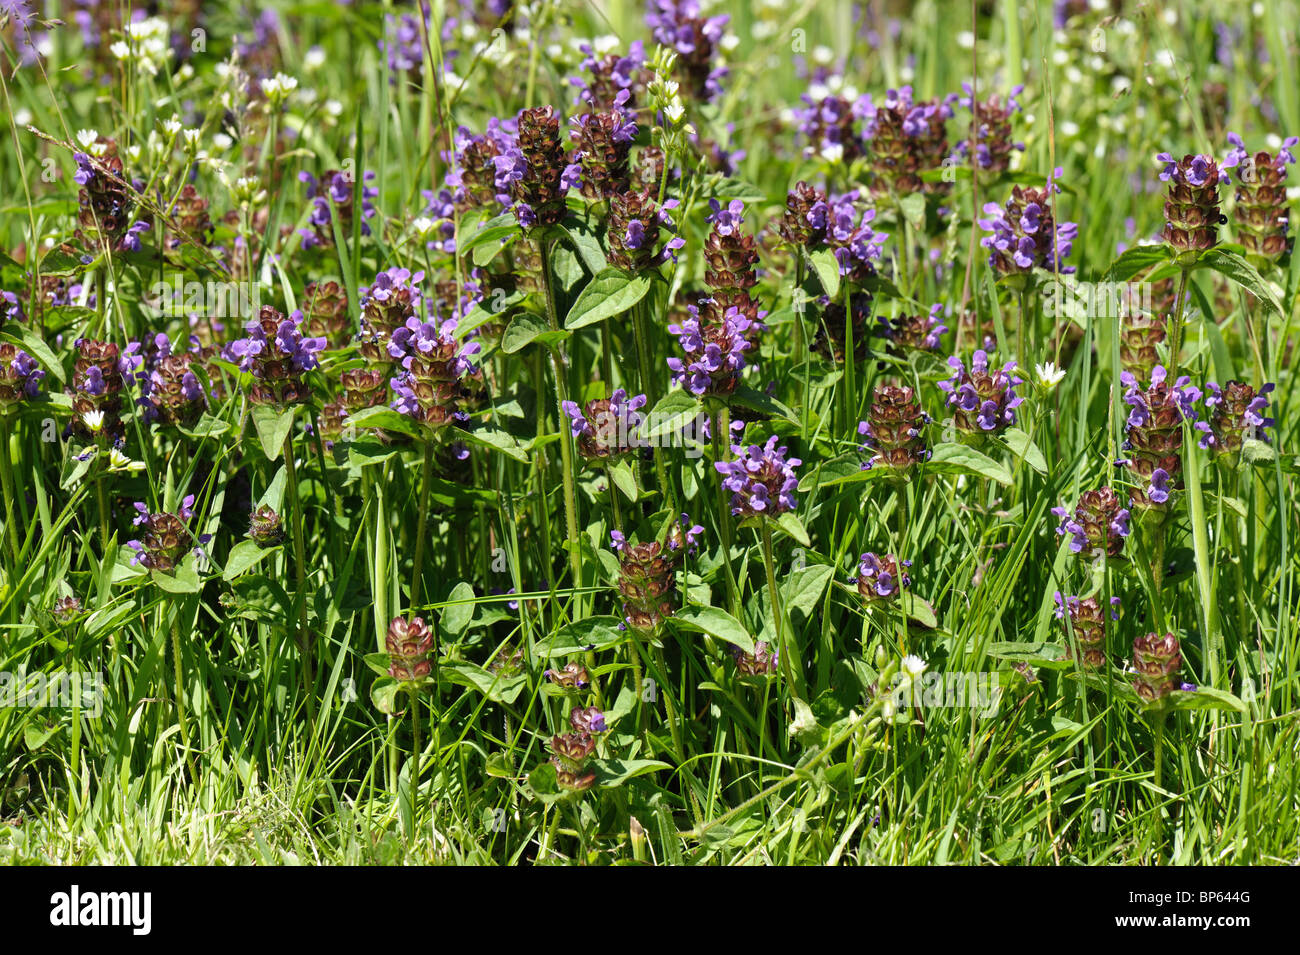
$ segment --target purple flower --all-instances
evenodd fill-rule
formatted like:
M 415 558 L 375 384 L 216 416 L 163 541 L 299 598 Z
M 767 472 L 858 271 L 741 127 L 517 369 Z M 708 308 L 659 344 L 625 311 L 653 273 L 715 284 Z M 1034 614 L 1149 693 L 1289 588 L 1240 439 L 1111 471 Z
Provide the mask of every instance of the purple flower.
M 802 463 L 798 458 L 786 459 L 786 447 L 777 448 L 778 437 L 773 434 L 763 446 L 754 445 L 746 449 L 735 444 L 731 447 L 734 460 L 715 462 L 714 467 L 723 477 L 722 486 L 732 492 L 732 513 L 743 520 L 763 516 L 774 518 L 798 507 L 794 493 L 799 483 L 794 469 Z

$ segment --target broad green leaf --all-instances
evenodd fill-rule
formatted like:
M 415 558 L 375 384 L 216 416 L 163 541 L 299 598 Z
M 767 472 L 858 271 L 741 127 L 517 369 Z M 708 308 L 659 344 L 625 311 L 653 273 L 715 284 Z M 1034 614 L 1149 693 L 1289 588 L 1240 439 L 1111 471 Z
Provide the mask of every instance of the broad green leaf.
M 616 788 L 630 779 L 661 770 L 673 768 L 670 764 L 658 760 L 636 759 L 629 760 L 609 759 L 590 759 L 587 764 L 588 768 L 595 771 L 597 778 L 596 785 L 605 788 Z
M 811 542 L 807 530 L 794 512 L 783 512 L 775 522 L 777 527 L 804 547 L 811 547 Z
M 704 633 L 732 644 L 750 654 L 754 651 L 753 639 L 740 622 L 720 608 L 707 606 L 690 606 L 678 611 L 671 619 L 680 627 Z
M 258 404 L 253 406 L 251 415 L 263 450 L 269 461 L 278 460 L 283 451 L 286 440 L 292 431 L 296 409 L 295 405 L 280 409 L 272 405 Z
M 539 655 L 553 657 L 582 652 L 590 647 L 603 648 L 619 643 L 627 637 L 627 633 L 618 629 L 621 621 L 618 617 L 602 615 L 590 617 L 561 627 L 540 642 L 537 647 Z
M 975 449 L 964 445 L 953 443 L 942 443 L 934 447 L 931 459 L 925 466 L 927 470 L 937 473 L 963 473 L 991 479 L 1005 486 L 1012 486 L 1013 478 L 1006 466 Z
M 468 626 L 475 610 L 475 593 L 472 585 L 465 581 L 460 581 L 452 588 L 440 617 L 440 623 L 444 634 L 449 637 L 459 637 Z
M 1111 280 L 1123 282 L 1151 267 L 1170 261 L 1173 257 L 1169 247 L 1163 244 L 1157 245 L 1139 245 L 1128 249 L 1113 262 L 1108 270 L 1108 276 Z
M 222 574 L 223 580 L 230 581 L 247 571 L 268 555 L 276 552 L 279 548 L 263 548 L 251 540 L 243 540 L 236 544 L 230 551 Z
M 826 295 L 833 301 L 837 298 L 840 284 L 839 271 L 839 266 L 832 250 L 828 248 L 820 248 L 808 253 L 809 261 Z
M 651 276 L 647 273 L 632 275 L 615 268 L 608 268 L 594 277 L 581 292 L 569 312 L 564 324 L 566 329 L 577 329 L 626 312 L 639 302 L 649 290 L 651 285 Z
M 640 431 L 645 438 L 651 438 L 679 431 L 698 415 L 703 413 L 703 407 L 698 398 L 683 389 L 677 389 L 667 393 L 646 416 L 646 424 Z
M 1212 249 L 1199 259 L 1198 265 L 1210 268 L 1224 276 L 1256 297 L 1279 317 L 1286 317 L 1274 291 L 1253 266 L 1240 255 L 1220 249 Z
M 569 338 L 569 332 L 562 330 L 552 330 L 546 320 L 530 312 L 522 311 L 514 316 L 502 335 L 501 350 L 507 354 L 515 354 L 534 342 L 546 345 Z

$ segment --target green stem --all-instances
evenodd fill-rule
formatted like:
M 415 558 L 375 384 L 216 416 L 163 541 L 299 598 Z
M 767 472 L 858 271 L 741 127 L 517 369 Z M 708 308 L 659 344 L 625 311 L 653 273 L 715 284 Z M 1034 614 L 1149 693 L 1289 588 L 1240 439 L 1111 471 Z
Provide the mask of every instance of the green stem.
M 174 661 L 175 702 L 182 745 L 193 783 L 197 785 L 199 780 L 196 765 L 190 745 L 185 704 L 185 689 L 183 679 L 181 649 L 178 620 L 174 619 L 171 627 L 172 649 Z
M 1178 380 L 1182 342 L 1182 331 L 1186 306 L 1190 269 L 1185 267 L 1181 269 L 1180 278 L 1173 311 L 1170 317 L 1169 339 L 1169 371 L 1167 379 L 1171 384 Z
M 645 324 L 645 308 L 644 299 L 633 306 L 633 324 L 638 360 L 638 367 L 641 389 L 646 394 L 649 408 L 656 407 L 660 397 L 656 381 L 652 373 L 651 356 L 648 333 Z M 657 440 L 652 449 L 657 481 L 671 512 L 677 510 L 673 504 L 675 496 L 668 481 L 666 464 L 663 451 Z
M 732 532 L 730 508 L 727 499 L 727 493 L 719 477 L 714 474 L 717 490 L 719 527 L 721 532 L 728 597 L 728 609 L 734 614 L 738 606 L 739 600 L 738 587 L 732 564 Z M 724 432 L 729 432 L 728 410 L 724 406 L 719 410 L 713 412 L 711 424 L 711 438 L 714 463 L 722 462 L 722 439 Z
M 422 572 L 430 497 L 430 488 L 434 450 L 433 442 L 426 441 L 425 445 L 419 494 L 419 506 L 410 596 L 411 607 L 419 606 L 422 590 Z
M 296 636 L 303 664 L 303 683 L 306 699 L 309 726 L 314 726 L 315 710 L 312 638 L 308 630 L 306 572 L 306 549 L 304 539 L 305 516 L 300 501 L 292 437 L 291 433 L 286 436 L 283 452 L 286 470 L 286 483 L 291 507 L 296 586 L 295 600 L 298 605 L 298 627 Z
M 573 452 L 569 430 L 565 425 L 566 417 L 562 406 L 569 398 L 567 378 L 564 359 L 557 345 L 550 349 L 556 389 L 557 424 L 560 429 L 560 444 L 567 538 L 566 542 L 574 591 L 575 619 L 582 616 L 581 578 L 581 560 L 578 548 L 578 524 Z M 551 331 L 560 331 L 550 271 L 551 240 L 543 238 L 539 242 L 544 302 Z
M 801 669 L 796 682 L 793 660 L 794 651 L 793 640 L 787 641 L 784 636 L 783 615 L 779 592 L 776 582 L 770 522 L 764 518 L 762 525 L 762 543 L 767 582 L 772 610 L 776 640 L 779 651 L 780 663 L 784 681 L 790 692 L 795 698 L 802 699 L 803 695 Z
M 0 476 L 3 480 L 3 492 L 5 499 L 5 515 L 7 534 L 12 552 L 14 570 L 18 569 L 21 550 L 14 513 L 14 502 L 16 498 L 15 482 L 11 451 L 11 443 L 12 425 L 10 417 L 6 414 L 0 420 Z

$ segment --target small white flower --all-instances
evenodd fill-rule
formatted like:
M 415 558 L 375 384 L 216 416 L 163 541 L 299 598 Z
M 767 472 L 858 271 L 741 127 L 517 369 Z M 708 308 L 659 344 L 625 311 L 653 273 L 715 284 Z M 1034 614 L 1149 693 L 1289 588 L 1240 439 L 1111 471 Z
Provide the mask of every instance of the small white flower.
M 162 123 L 164 130 L 171 136 L 177 136 L 183 128 L 183 124 L 178 117 L 174 116 Z
M 435 228 L 435 222 L 429 217 L 422 216 L 415 219 L 412 223 L 412 227 L 416 236 L 423 238 L 427 237 Z
M 109 49 L 114 58 L 120 61 L 127 61 L 131 56 L 131 49 L 124 41 L 117 41 L 111 45 Z
M 91 410 L 83 413 L 82 418 L 83 423 L 88 430 L 93 434 L 99 433 L 102 429 L 105 415 L 103 411 L 99 410 Z
M 1066 371 L 1057 367 L 1052 361 L 1044 364 L 1035 364 L 1035 371 L 1040 387 L 1046 390 L 1054 389 L 1065 377 Z
M 99 136 L 98 131 L 94 129 L 80 129 L 75 135 L 76 141 L 84 148 L 89 148 L 97 142 Z
M 304 56 L 303 64 L 305 69 L 309 71 L 313 71 L 321 67 L 326 61 L 326 56 L 325 51 L 318 46 L 314 46 L 308 50 Z
M 928 665 L 923 659 L 915 655 L 907 655 L 902 660 L 900 664 L 900 672 L 904 674 L 909 678 L 913 680 L 921 676 L 926 669 Z
M 224 132 L 220 132 L 213 135 L 213 144 L 216 148 L 224 150 L 230 148 L 233 144 L 232 138 Z
M 186 128 L 183 133 L 184 141 L 187 147 L 194 148 L 199 144 L 201 132 L 200 129 Z
M 292 93 L 298 88 L 298 79 L 277 72 L 273 77 L 263 81 L 260 87 L 270 103 L 277 105 L 283 102 Z
M 844 148 L 842 144 L 837 143 L 828 145 L 821 150 L 821 156 L 832 164 L 837 164 L 841 162 L 843 158 Z

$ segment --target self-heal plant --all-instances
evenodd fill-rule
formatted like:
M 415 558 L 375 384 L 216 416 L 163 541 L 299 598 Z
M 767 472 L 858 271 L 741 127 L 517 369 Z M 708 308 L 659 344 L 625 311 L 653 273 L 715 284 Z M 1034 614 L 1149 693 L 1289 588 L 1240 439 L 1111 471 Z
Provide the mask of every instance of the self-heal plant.
M 723 488 L 731 492 L 731 511 L 742 523 L 763 518 L 775 518 L 796 508 L 797 502 L 794 493 L 799 483 L 795 470 L 802 462 L 797 458 L 787 458 L 787 448 L 777 447 L 778 437 L 773 434 L 764 445 L 751 445 L 747 449 L 735 444 L 731 448 L 733 460 L 714 463 L 715 468 L 722 477 Z
M 1221 171 L 1216 161 L 1208 155 L 1187 155 L 1178 160 L 1166 151 L 1155 156 L 1163 165 L 1159 178 L 1166 183 L 1167 193 L 1164 211 L 1166 223 L 1161 236 L 1179 256 L 1207 251 L 1218 243 L 1219 226 L 1226 221 L 1220 209 L 1219 184 L 1227 181 L 1227 174 Z
M 378 273 L 372 285 L 362 287 L 359 291 L 362 309 L 359 338 L 361 355 L 373 365 L 381 367 L 392 366 L 406 354 L 404 344 L 393 340 L 395 334 L 412 320 L 421 318 L 423 307 L 421 285 L 425 277 L 424 271 L 412 272 L 406 268 L 391 267 Z
M 1131 409 L 1126 422 L 1124 449 L 1130 456 L 1123 462 L 1138 487 L 1133 491 L 1132 504 L 1144 508 L 1161 508 L 1169 500 L 1170 492 L 1181 486 L 1183 436 L 1183 421 L 1195 422 L 1195 404 L 1200 398 L 1200 391 L 1189 384 L 1189 378 L 1185 376 L 1172 385 L 1168 381 L 1164 366 L 1157 365 L 1152 371 L 1149 385 L 1143 389 L 1129 372 L 1121 373 L 1121 381 L 1126 388 L 1124 399 Z
M 237 362 L 241 370 L 252 373 L 254 379 L 248 393 L 250 402 L 281 407 L 306 402 L 311 392 L 304 375 L 318 366 L 317 356 L 326 346 L 325 338 L 303 337 L 301 329 L 302 312 L 296 310 L 287 318 L 272 306 L 263 306 L 257 318 L 246 325 L 246 336 L 231 343 L 226 350 L 226 360 Z
M 1290 151 L 1300 143 L 1300 137 L 1288 137 L 1275 154 L 1263 151 L 1252 154 L 1247 151 L 1240 136 L 1230 131 L 1227 137 L 1233 148 L 1220 166 L 1222 170 L 1235 170 L 1231 175 L 1236 184 L 1233 211 L 1237 237 L 1247 253 L 1269 264 L 1276 263 L 1288 250 L 1290 242 L 1288 237 L 1289 219 L 1287 192 L 1288 165 L 1295 162 L 1295 155 Z
M 884 600 L 894 600 L 900 595 L 903 589 L 910 586 L 911 581 L 905 569 L 911 566 L 911 560 L 900 561 L 892 554 L 878 555 L 872 552 L 862 553 L 860 558 L 856 577 L 850 579 L 850 584 L 855 584 L 859 594 L 864 601 L 869 604 Z
M 675 226 L 669 212 L 678 206 L 678 199 L 669 199 L 659 206 L 650 192 L 629 191 L 610 195 L 607 239 L 610 264 L 627 272 L 636 273 L 645 271 L 671 259 L 676 261 L 676 252 L 684 246 L 686 240 L 674 234 Z M 658 244 L 663 230 L 672 236 L 662 245 Z
M 1197 421 L 1195 427 L 1201 434 L 1198 443 L 1201 448 L 1210 450 L 1216 458 L 1222 457 L 1231 462 L 1238 461 L 1245 442 L 1252 440 L 1266 442 L 1268 438 L 1264 430 L 1275 425 L 1274 419 L 1265 415 L 1269 402 L 1266 396 L 1274 390 L 1274 383 L 1267 383 L 1257 390 L 1242 381 L 1230 380 L 1222 388 L 1214 382 L 1208 383 L 1204 403 L 1207 410 L 1207 420 Z
M 925 427 L 930 421 L 912 387 L 882 384 L 876 386 L 867 419 L 858 424 L 858 433 L 863 439 L 862 451 L 871 456 L 862 464 L 863 470 L 878 468 L 889 469 L 898 480 L 906 480 L 914 467 L 929 460 L 931 453 L 924 434 Z
M 1067 273 L 1074 270 L 1062 264 L 1072 251 L 1072 245 L 1078 234 L 1078 226 L 1072 222 L 1055 221 L 1051 196 L 1060 192 L 1054 181 L 1062 172 L 1058 168 L 1052 179 L 1042 188 L 1015 186 L 1005 206 L 990 202 L 983 207 L 984 218 L 978 220 L 979 227 L 990 234 L 981 240 L 981 245 L 989 251 L 989 264 L 999 276 L 1007 277 L 1023 285 L 1034 269 Z
M 706 316 L 714 310 L 708 308 L 704 317 L 699 306 L 691 305 L 688 309 L 688 318 L 679 324 L 669 324 L 668 331 L 678 337 L 678 342 L 684 353 L 684 358 L 671 357 L 666 360 L 674 380 L 695 395 L 729 396 L 739 385 L 741 372 L 746 366 L 746 353 L 755 347 L 753 334 L 757 327 L 736 305 L 728 309 L 716 320 L 710 321 Z
M 1016 362 L 1006 362 L 1000 369 L 990 367 L 986 351 L 976 350 L 972 358 L 969 370 L 957 356 L 950 357 L 947 362 L 954 372 L 951 379 L 939 382 L 939 388 L 948 394 L 947 403 L 953 411 L 953 423 L 957 430 L 967 436 L 976 436 L 1000 433 L 1016 423 L 1016 408 L 1024 401 L 1014 390 L 1024 381 L 1016 373 Z
M 517 118 L 518 137 L 503 144 L 501 153 L 493 158 L 498 184 L 504 186 L 513 202 L 512 209 L 519 224 L 526 230 L 558 223 L 565 212 L 564 197 L 570 188 L 580 184 L 581 167 L 565 153 L 559 134 L 559 119 L 552 106 L 546 105 L 523 110 Z
M 1124 541 L 1130 534 L 1130 513 L 1114 490 L 1108 486 L 1082 493 L 1073 512 L 1065 507 L 1054 507 L 1051 512 L 1061 520 L 1056 530 L 1058 535 L 1069 536 L 1069 550 L 1083 558 L 1106 557 L 1110 559 L 1117 559 L 1123 554 Z
M 1096 597 L 1067 596 L 1058 591 L 1054 594 L 1056 619 L 1065 621 L 1068 616 L 1069 626 L 1078 649 L 1077 658 L 1072 647 L 1068 648 L 1070 658 L 1076 659 L 1087 669 L 1099 669 L 1105 666 L 1107 659 L 1106 635 L 1107 631 L 1106 615 L 1103 611 L 1101 601 Z M 1113 622 L 1119 618 L 1120 597 L 1112 597 L 1110 618 Z
M 579 452 L 586 460 L 605 460 L 630 453 L 646 444 L 638 431 L 644 419 L 638 410 L 646 405 L 647 399 L 644 394 L 629 398 L 624 389 L 616 389 L 608 399 L 595 399 L 581 407 L 572 401 L 565 401 L 561 408 L 570 420 L 571 434 L 576 439 Z
M 880 334 L 889 344 L 891 351 L 902 355 L 908 351 L 923 352 L 932 352 L 938 349 L 943 335 L 949 330 L 941 319 L 945 306 L 941 303 L 936 303 L 925 313 L 908 313 L 892 317 L 880 316 L 878 320 Z
M 731 492 L 731 511 L 741 525 L 757 526 L 762 541 L 765 567 L 777 646 L 787 649 L 781 657 L 786 685 L 792 693 L 801 694 L 802 673 L 793 669 L 790 648 L 783 642 L 784 619 L 780 594 L 776 584 L 772 539 L 772 524 L 784 515 L 794 512 L 797 506 L 795 495 L 798 486 L 797 467 L 802 463 L 800 459 L 787 456 L 787 447 L 777 447 L 778 437 L 774 434 L 762 445 L 732 446 L 733 461 L 715 461 L 714 467 L 722 477 L 722 489 Z M 798 672 L 799 684 L 792 682 Z

